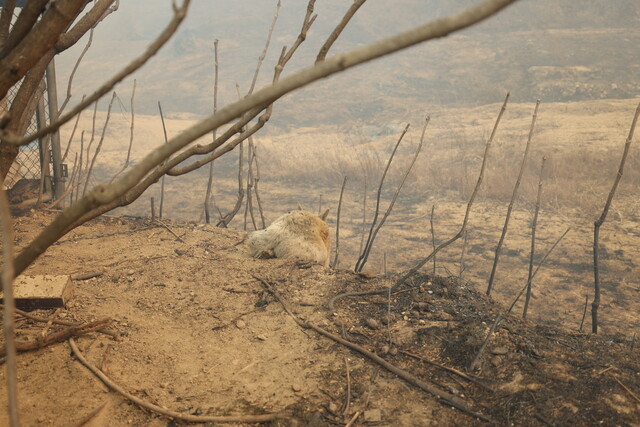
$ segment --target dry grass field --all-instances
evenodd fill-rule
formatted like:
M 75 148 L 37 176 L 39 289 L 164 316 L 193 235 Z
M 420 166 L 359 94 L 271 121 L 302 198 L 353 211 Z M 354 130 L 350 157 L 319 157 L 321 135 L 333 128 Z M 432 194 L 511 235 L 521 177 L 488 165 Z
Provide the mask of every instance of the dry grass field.
M 616 172 L 637 100 L 603 100 L 565 103 L 541 103 L 531 149 L 496 275 L 496 299 L 507 303 L 527 277 L 531 228 L 541 157 L 548 157 L 543 181 L 542 205 L 537 228 L 537 261 L 568 226 L 572 228 L 536 276 L 530 318 L 576 330 L 580 323 L 586 295 L 592 298 L 592 223 L 600 214 Z M 377 186 L 388 157 L 406 122 L 412 124 L 398 151 L 381 195 L 383 213 L 416 147 L 424 119 L 417 112 L 401 121 L 371 124 L 359 122 L 338 127 L 302 128 L 281 133 L 269 130 L 255 138 L 261 170 L 260 191 L 267 222 L 300 204 L 309 209 L 331 208 L 330 225 L 335 228 L 338 196 L 343 176 L 347 177 L 340 232 L 341 268 L 353 268 L 361 240 L 365 181 L 367 186 L 366 229 L 373 214 Z M 424 147 L 389 219 L 380 232 L 365 270 L 381 274 L 385 255 L 388 272 L 402 272 L 431 250 L 430 211 L 435 206 L 434 224 L 438 243 L 454 235 L 460 227 L 467 200 L 475 184 L 484 148 L 500 104 L 469 108 L 439 108 L 424 113 L 431 116 Z M 460 275 L 484 290 L 530 127 L 533 104 L 509 104 L 490 152 L 485 179 L 472 212 L 461 270 L 462 240 L 449 247 L 436 257 L 437 274 Z M 640 180 L 640 150 L 633 144 L 624 175 L 609 216 L 601 232 L 603 293 L 602 330 L 632 334 L 637 332 L 640 283 L 635 273 L 640 246 L 638 188 Z M 202 210 L 208 167 L 198 172 L 166 180 L 164 216 L 181 221 L 202 221 Z M 104 143 L 98 158 L 94 182 L 107 179 L 124 162 L 131 120 L 125 111 L 113 112 Z M 237 150 L 215 164 L 214 204 L 226 213 L 237 198 Z M 160 117 L 136 115 L 132 158 L 134 162 L 163 140 Z M 122 215 L 150 216 L 150 197 L 159 204 L 159 185 L 155 184 L 136 202 L 115 212 Z M 166 117 L 169 137 L 197 120 L 194 115 L 176 114 Z M 253 229 L 242 208 L 230 227 Z M 91 130 L 91 116 L 85 111 L 77 130 Z M 97 129 L 104 122 L 104 114 L 97 113 Z M 78 149 L 75 141 L 68 158 Z M 63 142 L 71 131 L 68 127 L 63 134 Z M 584 328 L 590 329 L 588 317 Z

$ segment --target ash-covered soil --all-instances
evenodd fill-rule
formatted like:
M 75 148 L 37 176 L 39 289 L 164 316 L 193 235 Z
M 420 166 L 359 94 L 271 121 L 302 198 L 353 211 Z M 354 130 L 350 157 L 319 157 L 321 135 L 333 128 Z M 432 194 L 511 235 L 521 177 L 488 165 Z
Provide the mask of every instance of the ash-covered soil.
M 267 425 L 347 425 L 381 425 L 392 426 L 531 425 L 640 425 L 640 369 L 638 344 L 628 337 L 578 333 L 537 325 L 508 314 L 487 343 L 476 369 L 469 369 L 502 306 L 455 277 L 416 276 L 407 285 L 391 295 L 364 296 L 340 299 L 331 312 L 327 302 L 338 293 L 390 287 L 394 280 L 302 265 L 288 260 L 256 260 L 247 258 L 238 247 L 245 233 L 209 226 L 165 221 L 166 227 L 143 218 L 101 217 L 73 230 L 45 253 L 25 274 L 69 274 L 77 278 L 87 273 L 99 273 L 98 277 L 74 281 L 75 295 L 65 309 L 31 312 L 40 317 L 83 322 L 109 317 L 119 338 L 92 332 L 75 339 L 80 350 L 88 360 L 129 393 L 169 410 L 192 415 L 234 415 L 285 412 L 289 415 Z M 185 423 L 142 409 L 108 388 L 73 356 L 66 342 L 18 355 L 19 402 L 22 425 L 116 425 L 165 426 Z M 403 380 L 362 355 L 309 329 L 302 329 L 265 288 L 259 278 L 274 286 L 298 317 L 361 346 L 435 388 L 454 395 L 466 403 L 471 410 L 492 420 L 488 423 L 468 415 Z M 52 214 L 33 211 L 14 220 L 18 250 L 52 219 Z M 17 333 L 20 340 L 35 340 L 48 325 L 18 316 Z M 0 424 L 7 425 L 5 387 L 0 395 Z M 52 323 L 46 333 L 51 334 L 66 327 Z M 84 418 L 101 407 L 89 421 Z

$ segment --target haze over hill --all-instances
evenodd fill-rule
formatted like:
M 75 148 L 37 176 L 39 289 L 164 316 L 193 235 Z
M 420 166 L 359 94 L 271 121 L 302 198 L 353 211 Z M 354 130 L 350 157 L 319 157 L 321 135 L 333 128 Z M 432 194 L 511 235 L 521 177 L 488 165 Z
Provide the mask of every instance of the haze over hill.
M 634 0 L 565 2 L 521 0 L 490 20 L 455 35 L 421 45 L 314 84 L 279 101 L 270 127 L 313 126 L 344 123 L 353 120 L 401 120 L 415 112 L 419 114 L 435 105 L 480 105 L 499 101 L 509 89 L 515 102 L 531 102 L 540 97 L 543 102 L 635 97 L 640 94 L 637 76 L 640 71 L 640 4 Z M 235 84 L 246 94 L 275 10 L 275 1 L 212 1 L 193 1 L 188 18 L 173 40 L 133 78 L 137 78 L 136 111 L 155 115 L 159 99 L 168 113 L 186 112 L 202 115 L 211 112 L 213 88 L 213 41 L 219 38 L 220 84 L 220 106 L 237 99 Z M 170 2 L 132 1 L 122 2 L 119 11 L 106 19 L 96 30 L 93 43 L 76 76 L 73 92 L 76 98 L 93 90 L 99 83 L 142 51 L 161 30 L 171 15 Z M 478 2 L 468 1 L 377 0 L 365 3 L 330 52 L 343 52 L 464 9 Z M 285 74 L 312 64 L 318 49 L 346 9 L 345 2 L 330 0 L 316 2 L 318 17 L 301 48 L 287 68 Z M 306 8 L 306 2 L 289 0 L 282 3 L 270 50 L 261 72 L 257 87 L 267 84 L 271 79 L 273 66 L 282 46 L 294 42 Z M 60 86 L 66 85 L 66 78 L 84 44 L 80 43 L 73 49 L 58 60 Z M 128 99 L 132 82 L 130 78 L 116 88 L 123 99 Z

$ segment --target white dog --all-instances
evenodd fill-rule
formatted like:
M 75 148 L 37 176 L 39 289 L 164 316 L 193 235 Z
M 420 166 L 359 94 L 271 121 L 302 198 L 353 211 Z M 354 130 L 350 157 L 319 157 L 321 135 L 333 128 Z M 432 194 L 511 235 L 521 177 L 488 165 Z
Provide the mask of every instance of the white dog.
M 330 210 L 326 211 L 320 216 L 299 209 L 283 215 L 278 218 L 267 228 L 253 232 L 248 236 L 246 243 L 251 256 L 257 258 L 290 258 L 308 262 L 313 262 L 328 267 L 330 242 L 328 225 L 325 221 Z

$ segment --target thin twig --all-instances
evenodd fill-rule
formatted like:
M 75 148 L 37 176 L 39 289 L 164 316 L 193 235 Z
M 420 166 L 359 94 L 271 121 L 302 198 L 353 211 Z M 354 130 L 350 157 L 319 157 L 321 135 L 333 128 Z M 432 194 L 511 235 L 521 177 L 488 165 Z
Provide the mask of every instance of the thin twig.
M 339 265 L 339 256 L 340 252 L 339 247 L 339 237 L 340 223 L 342 203 L 344 191 L 347 180 L 347 176 L 344 176 L 343 181 L 341 188 L 338 205 L 336 217 L 336 235 L 335 252 L 335 256 L 332 264 L 332 268 L 337 269 Z
M 537 273 L 548 257 L 552 252 L 555 248 L 571 229 L 569 226 L 565 231 L 554 243 L 545 254 L 542 259 L 538 264 L 535 271 L 533 273 L 530 280 L 528 280 L 524 287 L 520 291 L 512 303 L 506 313 L 510 313 L 519 299 L 525 291 L 529 287 L 531 282 L 535 277 Z
M 459 376 L 484 388 L 490 391 L 495 392 L 496 390 L 480 381 L 479 380 L 453 368 L 448 367 L 422 357 L 403 350 L 399 350 L 399 353 L 404 354 L 411 357 L 441 369 Z
M 324 60 L 328 52 L 339 36 L 360 7 L 367 1 L 365 0 L 354 0 L 350 7 L 345 14 L 340 22 L 332 32 L 321 48 L 318 54 L 316 59 L 316 63 Z
M 537 224 L 540 206 L 542 186 L 546 156 L 543 156 L 541 166 L 538 187 L 537 192 L 535 209 L 532 224 L 531 246 L 530 253 L 528 276 L 527 283 L 528 283 L 523 312 L 523 319 L 526 318 L 528 308 L 531 295 L 532 286 L 533 264 L 535 249 L 535 244 Z
M 61 161 L 63 164 L 68 155 L 71 145 L 71 143 L 76 132 L 80 117 L 81 117 L 81 113 L 79 113 L 76 118 L 75 122 L 66 147 Z M 82 99 L 86 98 L 85 97 L 84 94 Z
M 174 231 L 158 218 L 157 219 L 156 217 L 155 222 L 161 225 L 173 235 L 178 240 L 183 243 L 186 243 L 181 237 L 177 235 Z
M 469 371 L 472 372 L 479 368 L 479 361 L 485 348 L 489 341 L 491 337 L 495 331 L 503 317 L 503 313 L 500 313 L 496 318 L 482 344 L 477 354 L 473 360 L 470 364 L 468 368 Z
M 129 165 L 132 147 L 134 136 L 134 122 L 135 118 L 134 105 L 134 100 L 137 80 L 134 78 L 132 92 L 130 100 L 131 118 L 129 143 L 128 147 L 127 154 L 123 167 L 112 177 L 109 183 L 113 182 L 117 177 L 119 175 L 126 170 Z
M 436 241 L 435 234 L 434 221 L 433 223 L 435 208 L 435 203 L 432 207 L 430 217 L 430 226 L 432 241 L 432 245 L 434 252 L 436 248 Z M 434 254 L 433 261 L 433 274 L 435 277 L 436 273 L 436 257 Z
M 205 221 L 206 225 L 210 223 L 210 208 L 211 196 L 214 173 L 214 163 L 212 159 L 210 164 L 208 180 L 205 195 L 204 207 Z M 218 44 L 219 40 L 215 38 L 214 43 L 214 80 L 213 103 L 213 114 L 217 113 L 218 83 L 219 72 L 218 53 Z M 212 130 L 212 142 L 214 143 L 216 139 L 217 128 Z
M 588 304 L 588 302 L 589 294 L 585 295 L 585 303 L 582 318 L 580 324 L 579 331 L 582 332 L 584 323 L 586 316 Z
M 506 108 L 507 103 L 510 96 L 510 92 L 508 92 L 503 103 L 493 128 L 490 136 L 487 141 L 483 156 L 482 163 L 476 185 L 474 189 L 467 205 L 465 215 L 460 229 L 456 235 L 441 244 L 429 255 L 419 262 L 399 279 L 394 286 L 394 290 L 401 286 L 414 274 L 442 249 L 448 246 L 460 238 L 463 234 L 466 228 L 471 210 L 476 196 L 481 185 L 483 178 L 489 151 L 496 133 L 500 120 Z
M 616 375 L 611 374 L 611 375 L 616 382 L 626 391 L 633 397 L 633 399 L 640 403 L 640 398 L 634 393 L 618 379 Z
M 73 426 L 76 427 L 82 427 L 86 425 L 88 423 L 101 412 L 102 409 L 107 405 L 108 401 L 104 401 L 103 403 L 94 409 L 86 415 L 79 421 Z
M 165 185 L 165 175 L 162 175 L 161 179 L 160 200 L 159 209 L 159 213 L 158 217 L 163 218 L 164 195 Z M 168 144 L 168 139 L 166 127 L 164 118 L 160 101 L 158 101 L 158 106 L 161 119 L 164 137 L 165 144 Z
M 351 405 L 351 382 L 350 369 L 348 359 L 345 355 L 344 359 L 345 363 L 346 377 L 346 394 L 345 399 L 342 410 L 342 415 L 346 415 Z
M 624 148 L 618 171 L 604 207 L 601 215 L 594 223 L 594 240 L 593 247 L 594 269 L 594 299 L 592 303 L 592 333 L 598 333 L 598 310 L 600 303 L 600 289 L 599 266 L 599 234 L 600 226 L 604 223 L 617 188 L 622 176 L 626 160 L 633 137 L 637 121 L 640 114 L 640 103 L 639 103 L 634 115 L 631 126 Z
M 92 27 L 89 32 L 89 37 L 87 43 L 78 58 L 70 74 L 68 81 L 66 97 L 61 106 L 59 107 L 57 116 L 59 117 L 61 115 L 72 96 L 71 90 L 72 86 L 73 79 L 78 68 L 81 62 L 88 50 L 92 43 L 94 27 Z
M 83 195 L 85 194 L 90 180 L 92 171 L 100 151 L 105 138 L 106 132 L 110 118 L 111 111 L 113 103 L 116 97 L 116 92 L 114 91 L 110 102 L 108 107 L 107 114 L 103 127 L 100 139 L 93 155 L 91 163 L 88 168 L 83 190 Z
M 210 422 L 217 422 L 224 423 L 228 422 L 243 423 L 259 423 L 287 417 L 288 413 L 282 412 L 272 414 L 256 415 L 218 416 L 199 416 L 187 414 L 183 414 L 163 408 L 145 401 L 127 392 L 112 380 L 94 365 L 89 362 L 79 350 L 74 340 L 71 337 L 68 341 L 71 349 L 78 360 L 101 380 L 106 386 L 120 394 L 130 401 L 143 408 L 168 417 L 189 422 L 197 422 L 201 423 Z
M 379 214 L 382 188 L 385 179 L 398 147 L 410 127 L 410 123 L 407 123 L 396 143 L 388 160 L 380 181 L 377 192 L 376 201 L 376 206 L 368 237 L 363 250 L 360 254 L 354 269 L 356 272 L 360 272 L 363 266 L 363 262 L 367 255 Z
M 519 171 L 508 207 L 501 235 L 495 250 L 494 260 L 489 279 L 486 294 L 490 295 L 494 282 L 501 249 L 506 236 L 512 211 L 519 188 L 524 171 L 531 143 L 540 100 L 538 99 L 535 106 L 528 137 L 526 144 Z
M 261 54 L 258 60 L 256 68 L 250 88 L 248 92 L 248 95 L 252 94 L 254 90 L 261 66 L 267 54 L 271 39 L 273 31 L 275 27 L 278 18 L 279 12 L 281 6 L 281 2 L 282 1 L 278 0 L 275 13 L 272 19 L 272 22 L 269 28 L 267 37 L 265 45 Z
M 11 216 L 8 202 L 4 188 L 0 184 L 0 225 L 2 232 L 2 270 L 0 277 L 2 281 L 3 299 L 3 322 L 4 350 L 1 354 L 6 356 L 6 366 L 5 376 L 7 387 L 7 401 L 10 427 L 19 427 L 17 384 L 17 361 L 16 357 L 17 345 L 15 338 L 15 304 L 13 290 L 13 282 L 15 275 L 13 260 L 14 254 L 13 222 Z

